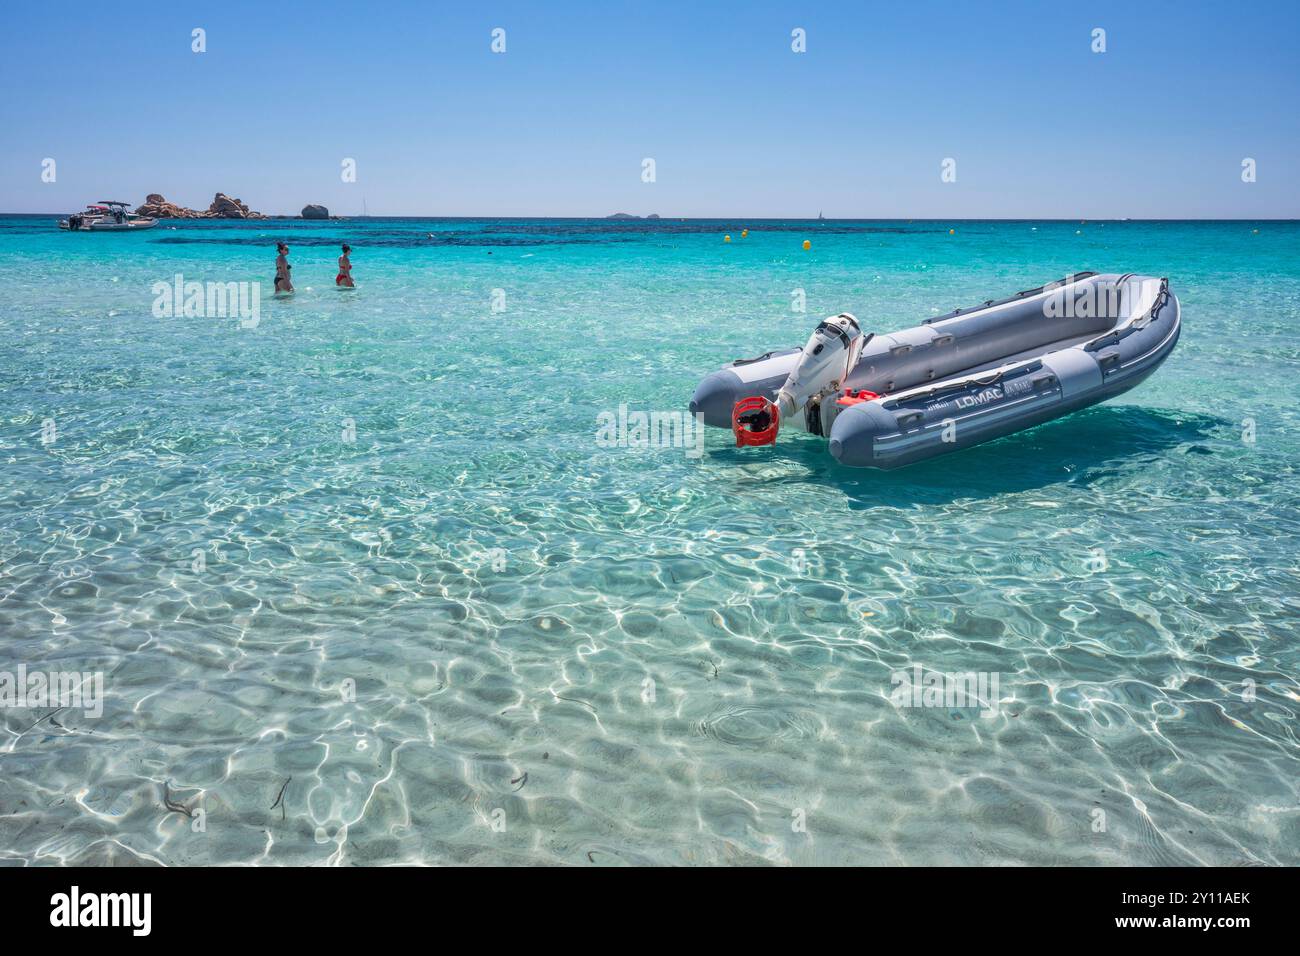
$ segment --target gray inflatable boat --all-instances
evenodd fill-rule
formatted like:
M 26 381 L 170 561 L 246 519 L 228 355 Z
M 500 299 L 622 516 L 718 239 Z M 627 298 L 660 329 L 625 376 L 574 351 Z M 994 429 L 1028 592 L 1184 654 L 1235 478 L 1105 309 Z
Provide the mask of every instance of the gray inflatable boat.
M 1180 336 L 1180 307 L 1165 278 L 1083 272 L 1049 285 L 931 319 L 903 331 L 879 335 L 862 334 L 855 318 L 847 313 L 821 323 L 803 350 L 794 348 L 734 362 L 704 378 L 689 405 L 710 426 L 733 429 L 737 445 L 771 444 L 783 423 L 829 439 L 831 455 L 847 466 L 895 468 L 1022 430 L 1119 395 L 1139 384 L 1165 361 Z

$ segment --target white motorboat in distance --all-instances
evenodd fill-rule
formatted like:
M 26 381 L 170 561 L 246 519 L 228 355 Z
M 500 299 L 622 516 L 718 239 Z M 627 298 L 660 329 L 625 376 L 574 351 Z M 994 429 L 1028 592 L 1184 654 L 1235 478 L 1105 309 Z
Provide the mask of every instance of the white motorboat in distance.
M 99 204 L 89 205 L 84 212 L 72 215 L 58 222 L 59 228 L 66 231 L 117 232 L 137 231 L 156 227 L 157 220 L 130 212 L 127 203 L 101 200 Z

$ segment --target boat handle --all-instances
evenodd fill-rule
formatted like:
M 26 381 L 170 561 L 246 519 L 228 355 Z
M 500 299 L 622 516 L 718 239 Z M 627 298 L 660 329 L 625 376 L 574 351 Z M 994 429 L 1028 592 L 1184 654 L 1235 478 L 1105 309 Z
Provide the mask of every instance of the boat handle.
M 924 418 L 924 413 L 917 411 L 910 412 L 898 415 L 896 419 L 897 423 L 900 428 L 907 427 Z

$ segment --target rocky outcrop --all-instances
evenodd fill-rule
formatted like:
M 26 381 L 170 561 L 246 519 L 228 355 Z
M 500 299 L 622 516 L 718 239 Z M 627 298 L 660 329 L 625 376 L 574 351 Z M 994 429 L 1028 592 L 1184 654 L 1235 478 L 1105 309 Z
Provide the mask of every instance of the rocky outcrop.
M 208 211 L 208 216 L 216 218 L 254 219 L 266 218 L 263 214 L 251 210 L 238 199 L 233 199 L 218 191 Z
M 199 218 L 202 214 L 194 210 L 179 206 L 166 200 L 161 194 L 149 194 L 146 198 L 145 203 L 135 210 L 138 215 L 154 218 Z
M 329 219 L 329 212 L 326 206 L 315 204 L 309 204 L 302 209 L 301 218 L 306 219 Z
M 261 213 L 251 210 L 238 199 L 233 199 L 218 191 L 207 211 L 200 211 L 179 206 L 166 200 L 161 194 L 149 194 L 144 204 L 137 208 L 136 214 L 161 219 L 220 218 L 249 219 L 261 219 L 268 218 Z

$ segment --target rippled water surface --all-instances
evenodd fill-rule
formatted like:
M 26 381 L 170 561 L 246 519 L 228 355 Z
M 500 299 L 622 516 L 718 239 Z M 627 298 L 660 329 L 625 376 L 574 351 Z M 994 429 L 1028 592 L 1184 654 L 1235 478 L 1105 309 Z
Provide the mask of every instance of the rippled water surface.
M 182 223 L 134 236 L 56 234 L 50 219 L 0 218 L 0 383 L 0 675 L 20 669 L 103 673 L 103 709 L 0 708 L 0 860 L 19 863 L 810 863 L 1300 864 L 1298 435 L 1300 230 L 1295 223 L 939 223 L 436 221 Z M 818 316 L 848 310 L 882 333 L 1083 269 L 1168 275 L 1183 304 L 1184 337 L 1170 361 L 1144 385 L 1113 402 L 964 453 L 889 474 L 841 468 L 817 439 L 784 435 L 778 449 L 738 449 L 713 430 L 704 455 L 601 447 L 595 433 L 601 411 L 682 409 L 700 376 L 729 359 L 802 343 Z M 260 281 L 268 294 L 276 238 L 291 242 L 297 296 L 260 299 L 260 321 L 153 315 L 155 281 Z M 993 709 L 894 706 L 892 676 L 919 665 L 927 673 L 981 672 L 999 678 Z M 358 291 L 331 288 L 338 240 L 351 241 Z

